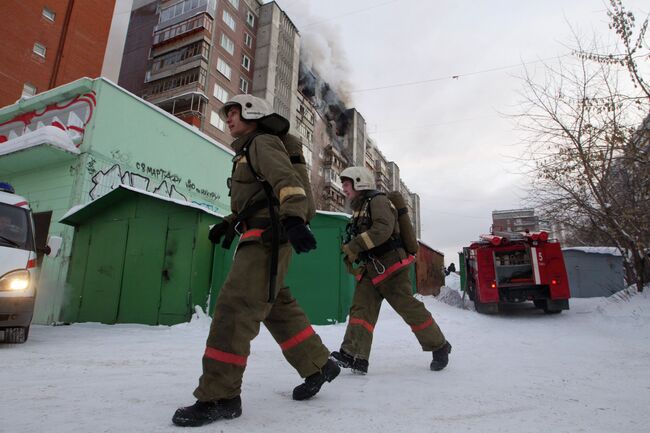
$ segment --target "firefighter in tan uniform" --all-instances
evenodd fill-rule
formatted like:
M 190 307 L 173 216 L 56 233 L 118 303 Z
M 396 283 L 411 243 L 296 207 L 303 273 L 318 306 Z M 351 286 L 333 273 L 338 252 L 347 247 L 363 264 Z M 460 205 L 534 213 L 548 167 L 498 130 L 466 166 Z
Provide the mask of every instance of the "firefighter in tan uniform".
M 432 352 L 431 370 L 438 371 L 446 367 L 451 347 L 430 313 L 423 304 L 412 295 L 412 286 L 409 276 L 409 269 L 414 261 L 414 256 L 406 253 L 400 235 L 397 210 L 387 196 L 376 191 L 374 177 L 370 171 L 363 167 L 349 167 L 341 173 L 344 191 L 352 207 L 353 215 L 347 229 L 348 238 L 342 248 L 348 268 L 356 277 L 357 283 L 345 335 L 340 350 L 331 354 L 341 367 L 351 368 L 354 373 L 366 374 L 374 330 L 382 302 L 385 298 L 411 328 L 423 350 Z M 353 267 L 354 262 L 359 263 L 360 267 Z
M 265 132 L 288 130 L 288 121 L 273 112 L 267 101 L 248 95 L 237 95 L 224 105 L 219 114 L 226 122 L 235 141 L 231 144 L 236 153 L 230 185 L 232 214 L 210 230 L 210 240 L 218 244 L 223 236 L 223 246 L 228 247 L 235 233 L 241 233 L 232 266 L 218 297 L 203 359 L 203 373 L 194 394 L 198 401 L 194 405 L 178 409 L 171 420 L 179 426 L 199 426 L 222 418 L 231 419 L 241 415 L 241 383 L 250 350 L 250 342 L 258 333 L 262 321 L 279 345 L 285 357 L 305 381 L 293 390 L 293 399 L 300 400 L 308 399 L 318 392 L 325 381 L 332 381 L 340 372 L 338 365 L 329 358 L 329 352 L 311 326 L 303 311 L 283 284 L 292 254 L 292 246 L 299 253 L 316 248 L 316 241 L 306 224 L 309 210 L 305 188 L 292 164 L 282 141 L 277 136 Z

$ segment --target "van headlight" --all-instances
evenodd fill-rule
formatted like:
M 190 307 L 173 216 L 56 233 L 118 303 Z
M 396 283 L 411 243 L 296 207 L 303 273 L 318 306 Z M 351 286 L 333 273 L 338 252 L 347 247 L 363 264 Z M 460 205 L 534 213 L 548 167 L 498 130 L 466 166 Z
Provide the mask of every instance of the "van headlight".
M 28 290 L 30 283 L 30 276 L 29 271 L 25 270 L 20 270 L 11 272 L 0 278 L 0 291 L 10 291 L 14 292 Z

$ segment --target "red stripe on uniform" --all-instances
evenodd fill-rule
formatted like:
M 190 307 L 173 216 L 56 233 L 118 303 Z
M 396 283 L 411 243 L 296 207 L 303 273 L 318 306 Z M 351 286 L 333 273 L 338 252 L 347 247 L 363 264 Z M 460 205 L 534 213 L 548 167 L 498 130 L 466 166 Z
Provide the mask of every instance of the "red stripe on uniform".
M 433 323 L 433 320 L 431 316 L 428 320 L 421 324 L 417 325 L 412 325 L 411 328 L 413 332 L 419 331 L 424 329 L 429 326 Z
M 311 326 L 309 326 L 294 336 L 282 343 L 280 343 L 280 348 L 284 351 L 288 350 L 294 347 L 304 341 L 311 336 L 315 334 L 315 332 Z
M 207 346 L 205 351 L 204 356 L 211 359 L 225 363 L 230 364 L 241 366 L 246 366 L 247 361 L 247 357 L 225 352 Z
M 372 325 L 368 322 L 364 320 L 357 318 L 350 318 L 350 324 L 353 324 L 360 325 L 367 329 L 370 333 L 374 333 L 374 326 Z
M 240 240 L 242 240 L 253 237 L 261 237 L 264 231 L 264 229 L 252 229 L 247 231 L 242 234 Z
M 407 266 L 415 260 L 415 256 L 409 256 L 408 258 L 394 264 L 387 269 L 386 269 L 384 273 L 379 275 L 372 279 L 373 285 L 377 285 L 382 281 L 387 278 L 392 274 L 401 269 Z
M 28 202 L 26 201 L 22 201 L 17 203 L 14 205 L 18 207 L 23 207 L 28 205 Z

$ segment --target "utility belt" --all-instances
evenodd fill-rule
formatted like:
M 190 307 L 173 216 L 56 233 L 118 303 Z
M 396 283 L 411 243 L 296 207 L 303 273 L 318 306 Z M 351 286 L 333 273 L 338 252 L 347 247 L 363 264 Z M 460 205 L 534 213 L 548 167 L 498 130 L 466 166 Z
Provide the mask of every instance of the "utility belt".
M 244 233 L 248 230 L 255 229 L 263 229 L 262 240 L 271 242 L 271 252 L 268 302 L 273 302 L 275 298 L 276 281 L 278 269 L 279 251 L 280 245 L 286 243 L 288 239 L 286 234 L 280 223 L 276 207 L 279 204 L 275 198 L 270 201 L 268 197 L 253 203 L 237 214 L 235 220 L 231 222 L 222 244 L 224 248 L 229 249 L 235 237 Z M 269 209 L 270 218 L 265 218 L 253 217 L 253 215 L 265 208 Z
M 272 237 L 272 231 L 268 230 L 271 226 L 271 218 L 255 217 L 241 220 L 237 219 L 233 226 L 236 233 L 242 235 L 251 230 L 264 230 L 261 236 L 262 241 L 266 242 L 270 242 Z M 279 231 L 279 244 L 281 245 L 287 243 L 288 241 L 284 227 L 280 224 Z
M 369 250 L 361 252 L 358 256 L 360 260 L 364 262 L 368 262 L 372 258 L 378 258 L 391 251 L 396 250 L 400 248 L 404 248 L 403 244 L 400 238 L 395 237 L 391 237 L 389 240 Z

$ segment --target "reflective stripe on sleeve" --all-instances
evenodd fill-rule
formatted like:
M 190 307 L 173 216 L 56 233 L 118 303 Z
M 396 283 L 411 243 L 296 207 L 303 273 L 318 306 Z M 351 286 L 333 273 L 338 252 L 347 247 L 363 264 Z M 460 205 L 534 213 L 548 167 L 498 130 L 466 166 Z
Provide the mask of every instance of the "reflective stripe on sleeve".
M 374 248 L 375 244 L 374 243 L 370 237 L 367 232 L 362 232 L 364 233 L 361 233 L 360 237 L 364 243 L 364 244 L 368 250 Z
M 279 195 L 279 202 L 282 204 L 288 197 L 296 195 L 306 196 L 305 190 L 301 187 L 285 187 L 280 190 Z

